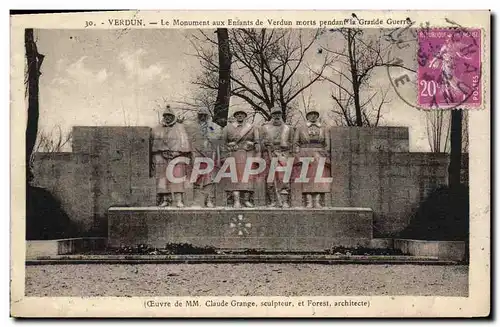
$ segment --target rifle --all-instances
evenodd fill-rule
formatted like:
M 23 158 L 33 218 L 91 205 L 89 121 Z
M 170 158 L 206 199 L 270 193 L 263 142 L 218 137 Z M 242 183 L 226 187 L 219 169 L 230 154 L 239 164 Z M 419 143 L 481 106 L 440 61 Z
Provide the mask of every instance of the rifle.
M 274 172 L 273 180 L 273 184 L 275 192 L 276 200 L 279 206 L 281 207 L 282 205 L 282 203 L 280 195 L 278 191 L 276 177 L 275 179 L 276 172 Z M 271 142 L 271 144 L 270 146 L 266 146 L 270 160 L 272 161 L 273 155 L 272 157 L 272 153 L 273 153 L 271 148 L 273 147 Z

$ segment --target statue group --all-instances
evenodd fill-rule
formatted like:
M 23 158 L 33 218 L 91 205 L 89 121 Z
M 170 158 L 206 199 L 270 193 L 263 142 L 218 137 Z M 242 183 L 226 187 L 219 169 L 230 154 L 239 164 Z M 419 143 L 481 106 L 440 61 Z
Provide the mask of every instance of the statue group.
M 156 177 L 157 205 L 166 206 L 184 207 L 185 179 L 193 170 L 193 162 L 196 166 L 195 170 L 203 173 L 191 174 L 189 181 L 193 184 L 196 203 L 201 203 L 207 207 L 215 207 L 215 184 L 220 183 L 222 176 L 231 182 L 222 183 L 227 202 L 236 208 L 254 206 L 254 194 L 258 183 L 265 182 L 266 204 L 273 207 L 290 208 L 291 180 L 300 181 L 300 190 L 307 208 L 322 208 L 322 197 L 329 192 L 331 186 L 329 129 L 320 122 L 320 114 L 316 111 L 307 111 L 305 123 L 295 128 L 285 123 L 281 109 L 275 108 L 271 109 L 270 119 L 259 126 L 249 122 L 247 112 L 237 110 L 223 129 L 212 121 L 210 112 L 206 109 L 198 110 L 196 122 L 189 124 L 184 123 L 168 106 L 158 127 L 154 127 L 152 135 L 153 140 L 152 153 Z M 322 175 L 319 183 L 317 178 L 318 172 Z M 262 168 L 258 168 L 260 162 Z

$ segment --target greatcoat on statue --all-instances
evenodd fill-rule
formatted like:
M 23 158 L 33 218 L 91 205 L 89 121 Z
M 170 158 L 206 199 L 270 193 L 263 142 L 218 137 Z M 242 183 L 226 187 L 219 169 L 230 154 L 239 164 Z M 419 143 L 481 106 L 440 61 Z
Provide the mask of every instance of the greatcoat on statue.
M 214 179 L 220 167 L 220 150 L 221 136 L 222 132 L 221 127 L 212 121 L 210 111 L 206 108 L 202 108 L 197 112 L 197 121 L 193 124 L 185 125 L 191 140 L 193 155 L 193 162 L 198 158 L 204 158 L 214 163 L 214 168 L 208 173 L 199 175 L 193 180 L 195 192 L 195 203 L 198 205 L 203 205 L 207 207 L 213 207 L 215 204 L 215 190 Z M 206 170 L 209 165 L 205 162 L 201 162 L 199 166 L 200 170 Z
M 159 205 L 164 206 L 169 205 L 169 198 L 179 207 L 184 207 L 184 200 L 183 198 L 185 190 L 184 183 L 169 180 L 167 173 L 167 166 L 174 160 L 179 157 L 183 159 L 190 159 L 191 153 L 191 147 L 187 133 L 182 123 L 178 121 L 177 117 L 168 105 L 166 110 L 163 114 L 163 118 L 160 125 L 153 128 L 152 134 L 153 140 L 152 151 L 156 177 L 156 187 Z M 186 176 L 188 165 L 184 162 L 178 162 L 173 168 L 173 177 L 182 178 Z
M 260 155 L 259 136 L 259 130 L 252 124 L 245 122 L 247 115 L 245 111 L 238 111 L 233 114 L 236 121 L 227 125 L 224 129 L 222 139 L 225 143 L 228 153 L 228 158 L 234 158 L 237 180 L 237 182 L 228 182 L 225 189 L 232 192 L 234 208 L 241 206 L 240 196 L 243 195 L 244 205 L 252 208 L 251 195 L 254 191 L 254 179 L 251 175 L 247 183 L 243 178 L 247 158 L 254 157 Z
M 272 159 L 277 160 L 277 165 L 282 167 L 288 165 L 288 160 L 292 146 L 292 128 L 283 122 L 281 109 L 274 107 L 271 111 L 271 119 L 261 127 L 262 155 L 266 162 L 266 168 L 264 172 L 266 180 L 266 191 L 267 195 L 270 200 L 270 206 L 274 206 L 289 207 L 290 181 L 284 181 L 285 173 L 280 171 L 274 172 L 274 176 L 269 177 Z
M 321 177 L 326 178 L 331 177 L 331 165 L 329 153 L 330 151 L 330 141 L 329 128 L 319 121 L 319 113 L 316 111 L 311 111 L 306 114 L 307 123 L 296 129 L 294 137 L 295 152 L 298 153 L 298 157 L 307 157 L 313 159 L 307 170 L 307 177 L 309 181 L 301 184 L 302 192 L 306 197 L 306 207 L 321 207 L 321 196 L 330 192 L 331 186 L 331 182 L 319 182 L 315 181 L 316 177 Z M 320 176 L 316 176 L 321 157 L 324 159 L 323 172 Z M 301 164 L 297 171 L 301 170 Z

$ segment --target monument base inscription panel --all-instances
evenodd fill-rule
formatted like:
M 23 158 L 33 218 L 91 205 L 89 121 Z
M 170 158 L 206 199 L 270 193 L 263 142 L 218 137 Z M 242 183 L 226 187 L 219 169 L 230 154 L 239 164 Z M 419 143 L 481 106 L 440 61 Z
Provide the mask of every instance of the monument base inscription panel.
M 113 207 L 108 210 L 108 246 L 115 248 L 123 246 L 133 246 L 144 244 L 162 249 L 169 243 L 188 243 L 194 246 L 210 246 L 222 249 L 256 249 L 276 251 L 320 251 L 336 246 L 367 246 L 372 238 L 372 210 L 367 208 L 332 208 L 314 209 L 292 208 L 288 209 L 250 208 L 235 209 L 231 208 L 188 208 L 184 209 L 149 207 Z

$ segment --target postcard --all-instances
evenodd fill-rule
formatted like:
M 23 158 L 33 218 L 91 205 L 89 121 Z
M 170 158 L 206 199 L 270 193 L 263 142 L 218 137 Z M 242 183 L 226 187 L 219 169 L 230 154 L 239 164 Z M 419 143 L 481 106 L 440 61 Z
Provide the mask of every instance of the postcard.
M 490 312 L 490 125 L 491 12 L 487 11 L 130 11 L 11 15 L 11 316 L 18 317 L 486 317 Z

